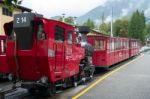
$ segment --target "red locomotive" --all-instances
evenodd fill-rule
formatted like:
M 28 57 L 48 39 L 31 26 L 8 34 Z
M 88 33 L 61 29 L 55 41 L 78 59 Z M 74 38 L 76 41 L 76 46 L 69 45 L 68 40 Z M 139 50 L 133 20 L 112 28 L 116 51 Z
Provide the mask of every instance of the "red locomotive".
M 32 13 L 21 13 L 23 14 L 18 14 L 14 16 L 14 21 L 4 25 L 6 35 L 9 37 L 6 43 L 7 47 L 6 53 L 8 58 L 7 61 L 10 68 L 10 74 L 18 79 L 23 81 L 21 86 L 28 89 L 32 92 L 37 89 L 44 90 L 48 90 L 49 92 L 53 92 L 58 89 L 64 87 L 75 85 L 93 77 L 94 68 L 91 62 L 92 50 L 92 46 L 86 42 L 86 34 L 90 31 L 85 27 L 79 27 L 79 32 L 81 33 L 82 37 L 80 42 L 76 42 L 78 34 L 75 27 L 61 22 L 44 18 L 40 15 Z M 85 44 L 81 44 L 82 41 Z

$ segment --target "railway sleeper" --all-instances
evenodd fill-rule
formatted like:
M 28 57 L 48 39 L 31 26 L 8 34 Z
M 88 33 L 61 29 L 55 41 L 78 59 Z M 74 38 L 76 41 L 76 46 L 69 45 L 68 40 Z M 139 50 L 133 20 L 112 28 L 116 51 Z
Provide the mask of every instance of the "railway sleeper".
M 15 99 L 17 97 L 22 97 L 27 95 L 27 90 L 26 89 L 16 88 L 12 88 L 10 89 L 1 89 L 0 92 L 0 99 Z

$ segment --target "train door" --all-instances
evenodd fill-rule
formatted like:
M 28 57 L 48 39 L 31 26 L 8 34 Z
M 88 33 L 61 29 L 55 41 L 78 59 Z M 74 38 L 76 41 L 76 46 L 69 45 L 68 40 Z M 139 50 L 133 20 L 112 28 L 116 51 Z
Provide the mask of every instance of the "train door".
M 36 36 L 37 39 L 36 44 L 37 44 L 36 49 L 36 57 L 37 55 L 36 60 L 37 70 L 41 72 L 41 74 L 45 74 L 45 76 L 47 72 L 48 74 L 48 64 L 47 57 L 48 51 L 47 52 L 48 48 L 47 44 L 48 46 L 47 37 L 47 29 L 44 27 L 47 25 L 49 25 L 44 21 L 45 22 L 41 21 L 36 23 L 36 28 L 35 26 L 36 30 L 37 33 L 34 34 L 38 34 Z M 44 69 L 43 67 L 44 65 Z
M 61 26 L 57 25 L 56 25 L 54 29 L 55 30 L 54 33 L 55 41 L 54 45 L 55 55 L 55 67 L 54 65 L 55 69 L 54 67 L 55 72 L 61 72 L 61 71 L 64 67 L 64 63 L 65 59 L 64 54 L 65 53 L 64 50 L 65 50 L 64 47 L 65 33 L 65 28 Z
M 72 45 L 73 41 L 72 43 L 73 39 L 73 31 L 72 30 L 68 30 L 66 34 L 67 34 L 66 37 L 67 37 L 65 49 L 65 54 L 66 58 L 64 59 L 66 59 L 65 64 L 66 64 L 66 68 L 67 70 L 71 70 L 73 65 L 74 65 L 74 63 L 73 58 L 76 56 L 73 56 L 73 43 Z M 65 72 L 68 73 L 70 72 Z

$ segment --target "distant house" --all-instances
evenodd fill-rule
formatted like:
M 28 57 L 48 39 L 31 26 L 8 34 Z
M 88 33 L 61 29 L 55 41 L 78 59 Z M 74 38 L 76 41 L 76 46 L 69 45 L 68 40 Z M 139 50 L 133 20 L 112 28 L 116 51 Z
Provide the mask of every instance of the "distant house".
M 31 12 L 31 9 L 21 6 L 17 6 L 17 8 L 12 12 L 9 11 L 4 4 L 4 2 L 2 1 L 0 1 L 0 35 L 4 35 L 5 34 L 4 31 L 3 27 L 4 23 L 6 23 L 12 21 L 13 19 L 14 14 L 16 14 L 24 12 Z

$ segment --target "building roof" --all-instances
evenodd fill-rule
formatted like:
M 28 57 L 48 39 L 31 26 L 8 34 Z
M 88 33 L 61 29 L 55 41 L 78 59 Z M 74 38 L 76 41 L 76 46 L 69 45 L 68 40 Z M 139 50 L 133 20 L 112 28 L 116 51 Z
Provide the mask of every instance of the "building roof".
M 22 10 L 22 12 L 27 11 L 27 12 L 31 12 L 33 10 L 22 6 L 17 5 L 17 8 Z M 0 1 L 0 4 L 4 4 L 4 1 Z
M 97 30 L 91 29 L 90 33 L 87 35 L 99 35 L 106 36 L 110 36 L 108 35 L 103 33 Z

